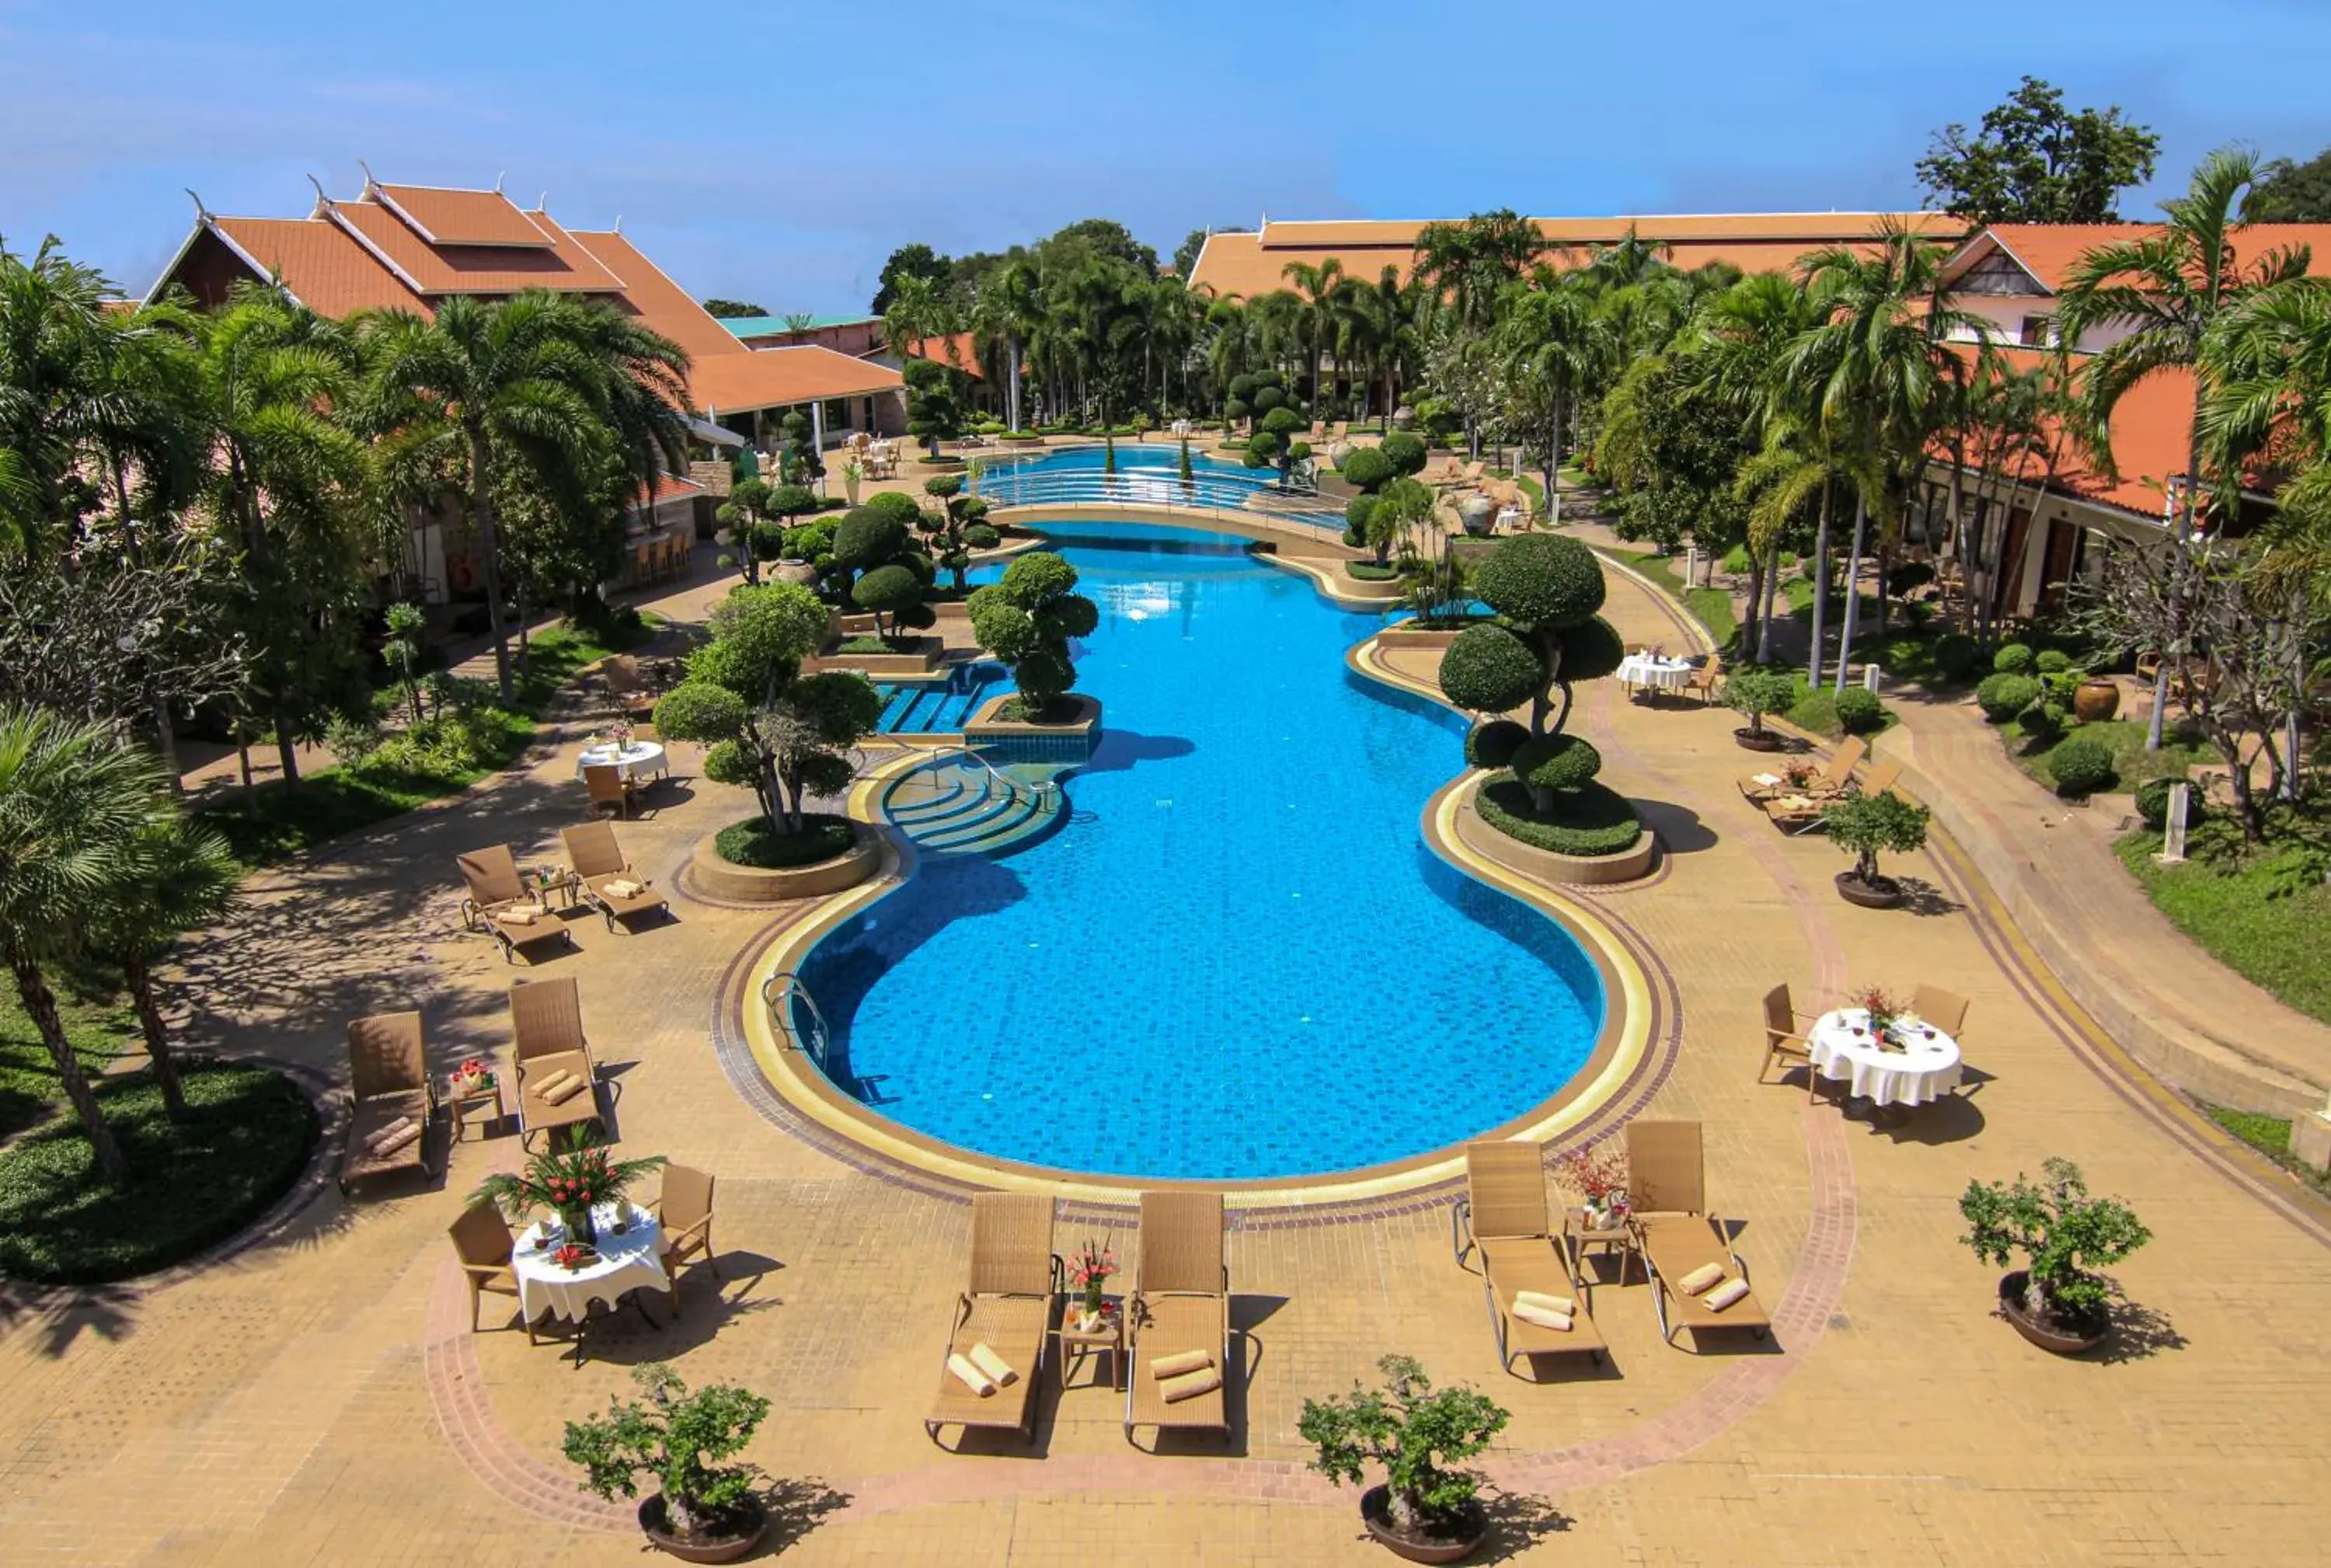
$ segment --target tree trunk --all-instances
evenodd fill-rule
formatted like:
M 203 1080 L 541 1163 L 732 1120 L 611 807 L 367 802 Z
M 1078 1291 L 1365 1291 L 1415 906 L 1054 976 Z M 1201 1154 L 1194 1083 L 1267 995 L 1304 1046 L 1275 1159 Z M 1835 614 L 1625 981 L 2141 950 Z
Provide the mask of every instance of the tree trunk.
M 19 997 L 27 1016 L 33 1020 L 52 1059 L 62 1090 L 79 1118 L 90 1143 L 98 1173 L 108 1183 L 119 1182 L 126 1174 L 126 1162 L 99 1106 L 91 1086 L 67 1038 L 54 995 L 35 959 L 12 943 L 8 956 Z
M 1742 629 L 1741 657 L 1762 663 L 1763 629 L 1757 612 L 1764 601 L 1764 587 L 1768 565 L 1763 557 L 1752 556 L 1750 563 L 1750 580 L 1747 599 L 1747 613 Z
M 1008 429 L 1013 435 L 1021 432 L 1021 378 L 1022 373 L 1020 340 L 1015 333 L 1008 337 L 1007 373 L 1009 405 L 1008 415 Z
M 1778 562 L 1779 546 L 1776 540 L 1772 552 L 1766 572 L 1763 601 L 1759 615 L 1757 663 L 1768 665 L 1772 659 L 1772 636 L 1781 570 Z
M 1834 689 L 1842 691 L 1845 686 L 1858 622 L 1858 573 L 1866 540 L 1868 516 L 1867 501 L 1857 487 L 1855 527 L 1843 575 L 1845 600 L 1839 654 L 1835 674 Z
M 1545 499 L 1550 527 L 1559 527 L 1561 522 L 1558 489 L 1558 474 L 1561 446 L 1566 413 L 1566 399 L 1558 393 L 1554 399 L 1552 428 L 1549 434 L 1545 471 Z
M 170 792 L 174 797 L 183 797 L 184 786 L 181 775 L 182 767 L 176 742 L 173 718 L 167 696 L 157 692 L 153 698 L 158 752 L 167 776 Z
M 2173 641 L 2183 637 L 2182 609 L 2191 537 L 2194 531 L 2202 470 L 2202 422 L 2207 397 L 2198 377 L 2189 444 L 2188 471 L 2174 544 L 2170 607 L 2170 627 Z M 2156 674 L 2152 713 L 2149 717 L 2145 750 L 2159 750 L 2163 740 L 2166 703 L 2166 650 Z M 2247 798 L 2243 796 L 2246 836 L 2255 839 Z
M 125 955 L 119 960 L 149 1056 L 156 1080 L 161 1090 L 168 1117 L 175 1121 L 183 1121 L 188 1114 L 182 1083 L 156 995 L 150 965 L 142 955 Z
M 489 637 L 494 645 L 499 700 L 505 708 L 512 702 L 513 690 L 507 631 L 503 622 L 498 559 L 490 488 L 488 445 L 483 427 L 473 425 L 468 430 L 471 458 L 472 518 L 487 602 Z
M 1816 690 L 1822 686 L 1825 655 L 1826 603 L 1834 481 L 1824 478 L 1815 545 L 1814 585 L 1809 662 L 1809 685 Z

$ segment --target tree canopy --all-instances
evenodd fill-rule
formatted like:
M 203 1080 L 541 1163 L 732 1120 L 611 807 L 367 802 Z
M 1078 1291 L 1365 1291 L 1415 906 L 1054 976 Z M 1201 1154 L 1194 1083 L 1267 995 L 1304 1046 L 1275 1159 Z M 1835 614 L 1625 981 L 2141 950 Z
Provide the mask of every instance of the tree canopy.
M 715 318 L 737 318 L 766 317 L 771 313 L 757 304 L 718 297 L 707 298 L 701 302 L 705 310 Z
M 1935 205 L 1978 223 L 2092 223 L 2117 221 L 2119 193 L 2151 179 L 2160 139 L 2152 130 L 2126 118 L 2120 108 L 2067 109 L 2060 90 L 2027 74 L 2014 92 L 1983 116 L 1980 131 L 1971 136 L 1964 124 L 1954 122 L 1935 134 L 1927 154 L 1916 168 Z
M 2245 223 L 2331 223 L 2331 147 L 2302 163 L 2285 157 L 2272 159 L 2260 166 L 2256 181 L 2246 196 L 2240 214 Z

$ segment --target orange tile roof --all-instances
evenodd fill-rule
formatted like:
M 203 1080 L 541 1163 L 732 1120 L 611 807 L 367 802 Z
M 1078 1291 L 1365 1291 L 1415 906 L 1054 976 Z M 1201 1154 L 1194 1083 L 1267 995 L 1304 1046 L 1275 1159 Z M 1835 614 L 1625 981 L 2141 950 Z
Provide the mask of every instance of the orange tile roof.
M 624 280 L 623 297 L 643 324 L 675 342 L 699 362 L 714 356 L 753 353 L 694 299 L 646 258 L 626 237 L 616 232 L 573 231 L 567 236 Z
M 366 199 L 376 196 L 401 214 L 429 242 L 438 245 L 544 247 L 553 243 L 503 193 L 376 183 L 367 189 Z
M 2109 433 L 2113 473 L 2088 465 L 2069 441 L 2060 445 L 2052 484 L 2059 490 L 2158 520 L 2165 515 L 2168 480 L 2188 473 L 2194 392 L 2191 372 L 2173 368 L 2155 372 L 2128 390 L 2116 405 Z M 2027 371 L 2041 365 L 2048 356 L 2041 350 L 2009 347 L 1998 350 L 2012 368 Z M 2020 466 L 2024 479 L 2037 478 L 2044 465 L 2029 459 Z M 1970 344 L 1960 350 L 1970 357 L 1975 350 Z
M 635 498 L 635 501 L 652 506 L 703 493 L 703 487 L 686 478 L 660 470 L 654 477 L 652 484 L 642 486 Z
M 385 206 L 370 202 L 329 203 L 325 214 L 351 233 L 422 294 L 512 292 L 535 287 L 564 291 L 618 293 L 623 282 L 585 249 L 565 239 L 564 232 L 547 222 L 537 230 L 551 238 L 549 246 L 529 249 L 499 246 L 431 245 Z
M 430 303 L 404 284 L 344 231 L 329 223 L 304 219 L 213 217 L 209 227 L 264 275 L 279 275 L 293 297 L 321 315 L 338 318 L 367 309 L 402 309 L 432 315 Z
M 903 385 L 899 371 L 819 347 L 804 345 L 706 356 L 693 361 L 689 378 L 691 394 L 699 407 L 727 413 L 890 391 Z
M 2066 278 L 2089 250 L 2102 244 L 2140 241 L 2161 233 L 2161 224 L 2114 223 L 2110 224 L 1993 224 L 1974 235 L 1952 258 L 1949 271 L 1954 276 L 1984 257 L 1995 246 L 2003 248 L 2051 295 L 2060 292 Z M 2311 248 L 2310 273 L 2331 276 L 2331 224 L 2252 224 L 2233 231 L 2231 239 L 2238 265 L 2248 266 L 2269 252 L 2304 245 Z
M 945 364 L 975 379 L 984 378 L 977 361 L 974 334 L 967 331 L 946 337 L 925 338 L 913 345 L 910 352 L 913 356 Z
M 1617 243 L 1632 224 L 1640 238 L 1669 244 L 1671 263 L 1685 270 L 1720 261 L 1749 271 L 1786 270 L 1803 253 L 1829 244 L 1863 241 L 1889 215 L 1918 233 L 1947 242 L 1964 233 L 1964 221 L 1940 213 L 1903 214 L 1770 214 L 1532 219 L 1550 245 L 1570 247 L 1580 263 L 1586 247 Z M 1387 264 L 1407 278 L 1422 221 L 1270 222 L 1261 233 L 1219 233 L 1209 237 L 1193 271 L 1191 286 L 1210 285 L 1221 296 L 1250 297 L 1288 287 L 1283 268 L 1291 261 L 1317 265 L 1333 255 L 1350 275 L 1373 282 Z

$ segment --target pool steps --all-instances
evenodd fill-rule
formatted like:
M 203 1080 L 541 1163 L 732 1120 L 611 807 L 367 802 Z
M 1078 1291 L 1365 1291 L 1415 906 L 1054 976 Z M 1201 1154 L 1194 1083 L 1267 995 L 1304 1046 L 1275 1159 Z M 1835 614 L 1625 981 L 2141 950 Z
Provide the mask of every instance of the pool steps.
M 1005 764 L 999 767 L 973 753 L 956 751 L 935 758 L 894 779 L 881 798 L 884 815 L 928 854 L 998 856 L 1023 848 L 1047 835 L 1065 819 L 1068 803 L 1051 778 L 1053 768 L 1039 764 Z

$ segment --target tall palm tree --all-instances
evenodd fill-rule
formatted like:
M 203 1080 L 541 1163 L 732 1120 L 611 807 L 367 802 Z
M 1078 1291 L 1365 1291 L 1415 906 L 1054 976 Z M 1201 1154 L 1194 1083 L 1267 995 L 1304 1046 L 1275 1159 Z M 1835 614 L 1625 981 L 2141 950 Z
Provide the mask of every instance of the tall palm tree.
M 169 1117 L 183 1119 L 186 1107 L 176 1063 L 156 993 L 153 966 L 156 957 L 182 935 L 215 924 L 233 908 L 243 873 L 223 838 L 172 812 L 154 816 L 121 847 L 122 865 L 90 914 L 85 934 L 87 946 L 120 966 Z
M 400 309 L 366 314 L 357 323 L 370 370 L 358 399 L 366 428 L 394 438 L 405 458 L 458 464 L 475 532 L 501 701 L 512 700 L 508 630 L 503 617 L 495 504 L 498 461 L 503 453 L 521 453 L 537 472 L 566 472 L 578 489 L 587 489 L 625 396 L 616 384 L 641 374 L 628 358 L 609 358 L 608 344 L 619 338 L 607 307 L 544 291 L 528 291 L 495 302 L 458 295 L 440 302 L 433 320 Z M 661 366 L 685 367 L 683 350 L 636 327 L 633 346 Z
M 1332 328 L 1334 299 L 1346 277 L 1340 259 L 1329 256 L 1318 263 L 1288 262 L 1282 269 L 1282 276 L 1294 285 L 1294 292 L 1302 308 L 1304 325 L 1309 336 L 1310 404 L 1316 415 L 1321 405 L 1320 390 L 1321 368 Z
M 1403 358 L 1413 350 L 1413 299 L 1395 266 L 1386 264 L 1375 282 L 1356 281 L 1348 309 L 1353 326 L 1356 349 L 1381 389 L 1380 414 L 1386 432 L 1395 402 L 1396 378 Z
M 1008 428 L 1014 433 L 1020 432 L 1023 403 L 1021 382 L 1023 353 L 1042 309 L 1037 270 L 1028 260 L 1015 256 L 986 274 L 975 293 L 971 313 L 973 328 L 984 339 L 980 363 L 985 367 L 1000 361 L 1005 366 Z M 997 341 L 1004 351 L 999 356 L 989 356 L 984 345 Z
M 1508 385 L 1525 388 L 1530 404 L 1542 397 L 1546 406 L 1540 457 L 1551 526 L 1560 526 L 1559 467 L 1578 389 L 1590 374 L 1595 354 L 1592 328 L 1591 286 L 1572 274 L 1554 280 L 1550 286 L 1517 290 L 1508 302 L 1498 332 L 1498 346 L 1506 363 Z
M 1486 332 L 1494 323 L 1498 295 L 1508 283 L 1521 277 L 1548 246 L 1535 223 L 1505 208 L 1452 223 L 1429 223 L 1419 233 L 1413 268 L 1415 278 L 1451 302 L 1460 323 L 1470 332 Z
M 125 870 L 125 849 L 147 828 L 161 803 L 165 782 L 150 754 L 123 743 L 102 724 L 70 719 L 43 708 L 0 708 L 0 944 L 24 1010 L 39 1031 L 65 1096 L 83 1126 L 100 1175 L 110 1182 L 125 1174 L 125 1162 L 65 1031 L 56 997 L 46 980 L 46 966 L 79 948 L 92 913 L 116 898 Z
M 2209 393 L 2202 345 L 2221 314 L 2250 293 L 2305 274 L 2308 261 L 2304 252 L 2269 251 L 2245 266 L 2239 261 L 2235 242 L 2244 227 L 2236 214 L 2260 172 L 2255 155 L 2237 149 L 2213 152 L 2197 167 L 2186 195 L 2163 203 L 2167 222 L 2155 236 L 2103 243 L 2087 251 L 2068 272 L 2054 316 L 2060 341 L 2074 348 L 2100 328 L 2110 327 L 2125 333 L 2089 356 L 2080 380 L 2094 427 L 2106 431 L 2120 399 L 2137 385 L 2164 373 L 2193 375 L 2194 407 L 2184 484 L 2176 487 L 2177 519 L 2173 545 L 2174 580 L 2183 580 L 2205 486 L 2211 484 L 2203 428 Z M 2146 747 L 2160 747 L 2169 673 L 2165 659 L 2156 677 Z M 2221 475 L 2215 480 L 2237 490 L 2236 476 Z

